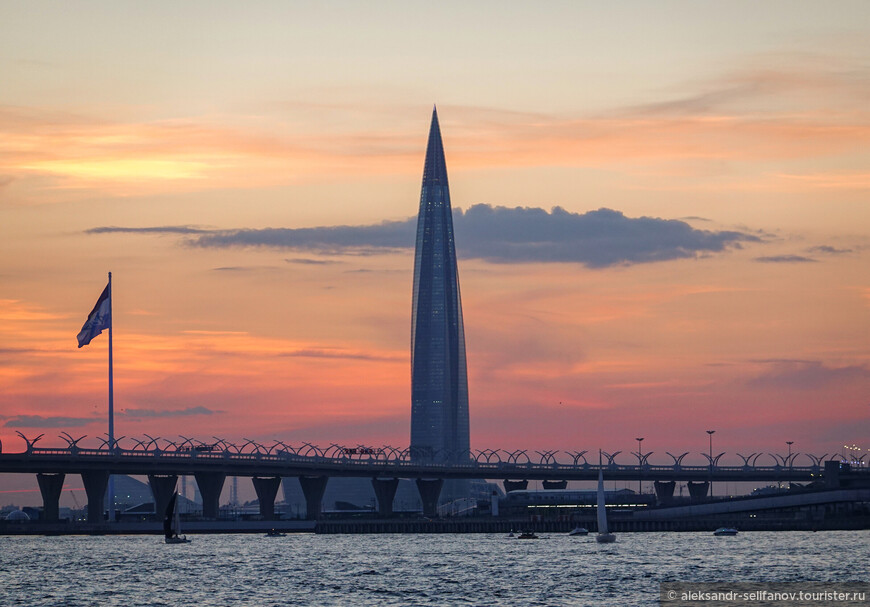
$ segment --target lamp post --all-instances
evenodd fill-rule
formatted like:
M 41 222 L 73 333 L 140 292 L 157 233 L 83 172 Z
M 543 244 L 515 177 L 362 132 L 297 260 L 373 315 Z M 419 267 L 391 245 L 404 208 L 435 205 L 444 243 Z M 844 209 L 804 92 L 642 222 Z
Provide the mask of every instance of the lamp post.
M 710 482 L 709 480 L 710 488 L 710 497 L 713 498 L 713 484 L 712 480 L 713 470 L 713 463 L 712 452 L 713 454 L 712 445 L 712 436 L 715 432 L 715 430 L 708 430 L 706 431 L 709 436 L 709 448 L 710 470 Z
M 791 451 L 792 453 L 791 447 L 794 441 L 786 441 L 788 448 L 788 482 L 787 489 L 790 489 L 791 483 L 791 475 L 792 470 Z
M 638 443 L 638 454 L 637 452 L 639 463 L 639 486 L 638 495 L 642 494 L 642 468 L 643 462 L 642 455 L 641 444 L 644 439 L 645 438 L 641 437 L 636 439 Z

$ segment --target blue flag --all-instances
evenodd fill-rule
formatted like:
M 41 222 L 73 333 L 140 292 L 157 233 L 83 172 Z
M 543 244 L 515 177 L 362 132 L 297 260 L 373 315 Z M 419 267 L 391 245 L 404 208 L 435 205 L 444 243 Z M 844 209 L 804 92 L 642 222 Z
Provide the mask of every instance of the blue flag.
M 88 317 L 77 337 L 79 348 L 90 343 L 93 338 L 102 333 L 103 329 L 111 329 L 111 309 L 110 286 L 107 284 Z

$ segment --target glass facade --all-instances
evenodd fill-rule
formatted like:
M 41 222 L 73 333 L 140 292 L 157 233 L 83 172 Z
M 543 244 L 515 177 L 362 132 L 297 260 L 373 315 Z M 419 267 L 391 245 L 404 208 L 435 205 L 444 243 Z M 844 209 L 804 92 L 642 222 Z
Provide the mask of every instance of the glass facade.
M 432 459 L 441 460 L 466 458 L 470 446 L 469 435 L 468 394 L 464 331 L 447 172 L 437 112 L 433 111 L 424 169 L 417 228 L 412 309 L 411 359 L 412 371 L 411 457 L 417 460 Z

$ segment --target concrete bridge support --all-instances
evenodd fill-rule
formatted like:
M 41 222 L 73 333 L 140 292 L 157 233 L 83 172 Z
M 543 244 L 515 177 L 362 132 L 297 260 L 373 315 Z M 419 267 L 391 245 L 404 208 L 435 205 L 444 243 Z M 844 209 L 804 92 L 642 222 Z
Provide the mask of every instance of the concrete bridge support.
M 567 488 L 567 481 L 559 481 L 543 480 L 543 488 L 546 490 L 561 490 Z
M 372 485 L 377 499 L 379 516 L 384 517 L 390 517 L 393 513 L 393 503 L 399 482 L 399 478 L 372 478 Z
M 252 482 L 258 498 L 260 515 L 267 519 L 275 517 L 275 500 L 281 481 L 281 477 L 275 477 L 252 477 Z
M 656 496 L 658 503 L 666 503 L 672 501 L 676 485 L 675 481 L 654 481 L 654 487 Z
M 148 482 L 154 499 L 155 509 L 155 516 L 158 520 L 162 520 L 168 504 L 177 484 L 177 475 L 154 475 L 148 474 Z
M 710 483 L 707 481 L 701 481 L 695 482 L 689 481 L 687 485 L 690 497 L 694 500 L 704 499 L 709 493 L 709 489 Z
M 217 519 L 219 514 L 219 501 L 226 475 L 222 473 L 195 473 L 195 477 L 203 502 L 202 517 L 208 519 Z
M 510 480 L 506 479 L 503 482 L 505 493 L 512 491 L 519 490 L 526 490 L 528 485 L 528 480 Z
M 299 480 L 306 502 L 306 520 L 315 520 L 319 518 L 322 510 L 322 500 L 329 478 L 326 476 L 300 476 Z
M 42 518 L 47 522 L 57 522 L 59 519 L 59 499 L 62 491 L 65 474 L 61 473 L 57 474 L 36 474 L 40 491 L 43 501 L 43 511 Z
M 423 515 L 429 518 L 433 518 L 437 516 L 437 506 L 441 491 L 444 484 L 444 479 L 425 479 L 421 478 L 416 480 L 416 484 L 420 495 L 423 506 Z
M 108 484 L 109 476 L 109 471 L 92 471 L 81 473 L 88 500 L 88 506 L 87 523 L 103 523 L 103 512 L 105 505 L 105 496 Z

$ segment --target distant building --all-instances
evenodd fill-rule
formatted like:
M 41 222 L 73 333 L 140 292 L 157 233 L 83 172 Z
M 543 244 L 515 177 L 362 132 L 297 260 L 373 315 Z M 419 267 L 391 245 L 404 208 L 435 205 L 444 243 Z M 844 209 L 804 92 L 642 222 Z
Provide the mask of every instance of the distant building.
M 412 460 L 441 459 L 459 459 L 467 457 L 470 444 L 468 390 L 464 331 L 447 171 L 437 112 L 433 110 L 423 174 L 417 229 L 412 308 L 411 358 L 412 366 L 412 401 L 410 455 Z

